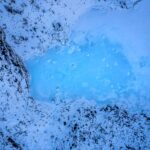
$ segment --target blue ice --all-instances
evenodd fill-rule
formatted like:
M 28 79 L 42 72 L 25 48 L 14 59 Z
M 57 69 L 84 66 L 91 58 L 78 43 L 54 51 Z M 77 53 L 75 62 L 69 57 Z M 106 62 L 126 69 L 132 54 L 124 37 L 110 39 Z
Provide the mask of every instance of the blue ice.
M 95 36 L 87 36 L 85 41 L 77 44 L 78 43 L 71 42 L 69 45 L 61 47 L 56 47 L 52 49 L 49 49 L 47 53 L 42 56 L 39 56 L 29 60 L 26 64 L 28 69 L 31 76 L 30 84 L 31 86 L 31 93 L 36 99 L 49 101 L 57 97 L 61 99 L 68 98 L 68 99 L 83 98 L 99 101 L 101 97 L 114 93 L 119 94 L 123 93 L 129 87 L 130 83 L 134 80 L 134 76 L 130 64 L 125 56 L 122 52 L 122 47 L 119 43 L 111 42 L 108 38 L 101 35 Z

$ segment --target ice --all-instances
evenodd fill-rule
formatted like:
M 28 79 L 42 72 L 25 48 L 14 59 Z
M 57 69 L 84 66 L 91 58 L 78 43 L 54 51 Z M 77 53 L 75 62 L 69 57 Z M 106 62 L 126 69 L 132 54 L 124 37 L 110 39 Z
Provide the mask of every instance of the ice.
M 61 93 L 63 99 L 65 97 L 75 98 L 80 97 L 84 97 L 88 99 L 92 99 L 99 100 L 100 96 L 105 95 L 116 92 L 118 93 L 123 91 L 128 87 L 128 83 L 133 81 L 134 77 L 131 66 L 126 58 L 122 53 L 122 47 L 117 43 L 111 43 L 108 38 L 100 37 L 102 36 L 95 37 L 88 35 L 85 42 L 77 45 L 72 42 L 69 46 L 59 47 L 54 49 L 50 49 L 44 56 L 38 57 L 29 61 L 28 64 L 28 68 L 31 75 L 31 90 L 34 96 L 38 99 L 43 99 L 47 100 L 55 97 L 55 94 Z M 78 51 L 69 51 L 78 46 Z
M 72 31 L 70 35 L 70 42 L 63 46 L 53 48 L 48 50 L 48 52 L 42 56 L 39 56 L 29 60 L 26 63 L 28 69 L 31 76 L 30 85 L 31 83 L 31 93 L 36 99 L 50 101 L 57 97 L 61 99 L 70 99 L 83 98 L 91 100 L 99 101 L 108 97 L 116 98 L 122 96 L 127 97 L 130 95 L 134 95 L 135 99 L 139 99 L 141 95 L 149 99 L 150 85 L 150 47 L 148 40 L 150 37 L 150 32 L 149 27 L 150 23 L 149 14 L 150 12 L 148 8 L 149 1 L 143 1 L 139 7 L 131 10 L 103 12 L 94 8 L 90 10 L 80 17 L 74 26 L 72 26 Z

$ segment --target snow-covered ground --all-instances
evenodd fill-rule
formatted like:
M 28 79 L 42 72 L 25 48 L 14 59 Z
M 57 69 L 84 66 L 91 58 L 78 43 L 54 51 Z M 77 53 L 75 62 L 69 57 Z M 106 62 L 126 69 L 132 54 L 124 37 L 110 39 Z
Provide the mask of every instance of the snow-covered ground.
M 24 0 L 12 0 L 14 1 L 6 0 L 0 0 L 0 25 L 8 35 L 6 37 L 9 42 L 11 47 L 13 47 L 22 59 L 26 59 L 30 58 L 35 55 L 41 54 L 46 51 L 50 47 L 60 44 L 65 44 L 68 40 L 68 36 L 70 32 L 71 27 L 78 18 L 80 16 L 86 12 L 86 11 L 92 7 L 96 7 L 104 9 L 124 9 L 133 8 L 140 0 L 101 0 L 103 1 L 95 0 L 37 0 L 39 1 L 31 0 L 28 1 Z
M 29 1 L 23 0 L 1 0 L 0 3 L 0 150 L 86 150 L 110 150 L 108 149 L 123 150 L 150 150 L 150 123 L 149 94 L 147 94 L 149 90 L 149 43 L 147 42 L 149 38 L 149 0 L 49 0 Z M 56 94 L 54 90 L 57 80 L 63 78 L 65 82 L 74 81 L 73 84 L 62 83 L 63 90 L 67 86 L 65 90 L 71 94 L 65 101 L 61 101 L 61 94 L 57 93 L 57 98 L 52 101 L 43 101 L 40 94 L 38 100 L 34 99 L 31 94 L 35 97 L 40 93 L 30 93 L 29 91 L 34 89 L 32 82 L 34 80 L 41 83 L 40 89 L 42 93 L 49 86 L 53 92 L 52 96 Z M 88 84 L 82 80 L 86 77 L 92 88 L 98 86 L 102 89 L 104 94 L 109 92 L 109 96 L 103 104 L 101 98 L 97 105 L 97 97 L 88 93 Z M 42 84 L 43 78 L 40 82 L 38 77 L 48 77 L 51 70 L 55 78 L 52 87 L 46 83 Z M 97 79 L 93 80 L 95 74 L 102 79 L 106 76 L 110 81 L 106 80 L 105 84 L 100 87 L 98 83 L 103 84 Z M 119 92 L 116 99 L 114 94 L 110 94 L 112 89 L 108 86 L 111 82 L 115 91 Z M 58 64 L 57 69 L 48 57 L 53 57 Z M 77 69 L 77 72 L 73 70 L 76 75 L 80 73 L 79 82 L 72 73 L 72 69 Z M 120 85 L 122 89 L 126 89 L 131 94 L 124 93 L 120 91 Z M 71 74 L 70 79 L 66 76 L 62 76 L 62 72 Z M 74 88 L 78 96 L 74 99 L 72 94 Z M 35 71 L 37 79 L 34 78 L 34 69 L 33 67 L 35 63 L 35 68 L 40 69 Z M 133 111 L 133 106 L 140 107 L 137 112 Z M 80 65 L 77 67 L 72 63 L 68 67 L 70 61 Z M 37 74 L 37 71 L 43 71 L 44 75 Z M 36 66 L 39 62 L 46 67 Z M 51 96 L 48 90 L 46 99 Z M 39 53 L 42 57 L 33 57 Z M 68 87 L 74 85 L 79 86 L 79 88 L 70 87 Z M 85 58 L 87 52 L 89 61 Z M 29 75 L 31 75 L 31 81 L 29 84 Z M 107 59 L 103 58 L 98 62 L 99 58 L 106 57 Z M 97 48 L 101 48 L 102 54 Z M 58 68 L 59 74 L 55 74 Z M 84 98 L 78 98 L 83 94 Z M 103 75 L 99 72 L 103 70 Z M 85 72 L 89 76 L 84 76 Z M 92 99 L 87 99 L 90 95 Z M 24 65 L 26 62 L 27 70 Z M 47 73 L 44 71 L 47 67 Z M 53 48 L 57 45 L 57 49 Z M 69 92 L 68 88 L 72 88 Z M 115 82 L 119 83 L 116 86 Z M 69 102 L 70 97 L 73 97 Z M 62 58 L 69 58 L 67 60 Z M 95 65 L 97 67 L 94 71 Z

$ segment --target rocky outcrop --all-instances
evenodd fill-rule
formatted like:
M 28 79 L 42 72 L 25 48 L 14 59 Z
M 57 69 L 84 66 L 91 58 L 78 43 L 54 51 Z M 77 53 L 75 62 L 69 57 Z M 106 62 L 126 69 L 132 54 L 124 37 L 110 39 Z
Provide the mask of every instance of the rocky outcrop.
M 7 62 L 7 66 L 5 63 L 5 65 L 1 65 L 1 69 L 3 70 L 4 68 L 8 68 L 9 65 L 13 65 L 12 66 L 17 68 L 18 70 L 17 77 L 18 75 L 22 76 L 22 77 L 25 81 L 26 86 L 27 90 L 29 87 L 28 78 L 28 74 L 26 68 L 25 68 L 23 63 L 22 61 L 11 48 L 7 43 L 5 38 L 6 38 L 5 34 L 1 28 L 0 29 L 0 49 L 1 47 L 0 56 L 0 60 L 3 62 Z M 1 79 L 3 78 L 1 75 Z M 20 84 L 19 82 L 18 85 Z
M 3 140 L 2 145 L 6 145 L 8 144 L 8 146 L 12 145 L 14 147 L 19 147 L 14 141 L 13 137 L 8 137 L 10 135 L 12 136 L 12 132 L 14 129 L 24 117 L 22 116 L 25 111 L 25 107 L 27 106 L 27 102 L 26 100 L 28 96 L 29 85 L 28 84 L 28 75 L 26 70 L 21 60 L 14 52 L 10 47 L 5 40 L 5 35 L 2 29 L 0 29 L 0 90 L 0 119 L 0 132 L 1 137 Z

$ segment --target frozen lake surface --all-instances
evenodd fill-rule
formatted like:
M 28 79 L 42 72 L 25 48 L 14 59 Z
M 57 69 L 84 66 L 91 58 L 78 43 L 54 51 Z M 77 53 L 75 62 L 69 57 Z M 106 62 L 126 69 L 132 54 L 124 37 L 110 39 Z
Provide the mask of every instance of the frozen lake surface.
M 150 11 L 147 6 L 150 2 L 146 1 L 141 6 L 133 10 L 103 12 L 94 8 L 82 16 L 73 27 L 70 37 L 70 41 L 67 45 L 50 49 L 42 56 L 38 56 L 25 62 L 31 76 L 30 84 L 31 86 L 31 93 L 36 99 L 50 101 L 56 97 L 61 99 L 68 98 L 66 99 L 84 98 L 99 101 L 108 97 L 117 97 L 123 95 L 131 95 L 132 92 L 137 93 L 137 98 L 140 94 L 149 98 L 150 88 L 150 44 L 147 42 L 150 37 L 150 33 L 149 29 L 150 23 L 149 18 Z
M 34 95 L 38 98 L 45 99 L 52 98 L 57 94 L 61 94 L 62 96 L 74 98 L 80 97 L 84 97 L 87 99 L 94 99 L 98 100 L 100 96 L 115 92 L 122 92 L 133 79 L 132 69 L 129 63 L 126 58 L 121 52 L 122 47 L 116 43 L 111 43 L 107 38 L 99 37 L 92 37 L 85 42 L 78 45 L 78 51 L 71 52 L 72 47 L 67 47 L 62 48 L 54 49 L 49 50 L 44 56 L 35 58 L 31 64 L 29 68 L 30 72 L 32 76 L 31 82 L 33 95 Z

